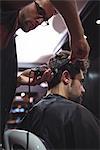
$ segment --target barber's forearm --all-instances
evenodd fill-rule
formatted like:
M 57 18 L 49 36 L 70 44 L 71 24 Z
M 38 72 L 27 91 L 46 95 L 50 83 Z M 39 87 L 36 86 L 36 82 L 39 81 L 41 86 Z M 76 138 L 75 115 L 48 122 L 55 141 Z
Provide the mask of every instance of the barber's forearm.
M 64 1 L 58 0 L 51 0 L 55 7 L 56 7 L 63 17 L 66 23 L 70 33 L 72 37 L 73 37 L 77 39 L 81 39 L 79 38 L 83 37 L 84 33 L 84 30 L 81 23 L 80 18 L 78 14 L 77 5 L 75 0 L 62 0 Z

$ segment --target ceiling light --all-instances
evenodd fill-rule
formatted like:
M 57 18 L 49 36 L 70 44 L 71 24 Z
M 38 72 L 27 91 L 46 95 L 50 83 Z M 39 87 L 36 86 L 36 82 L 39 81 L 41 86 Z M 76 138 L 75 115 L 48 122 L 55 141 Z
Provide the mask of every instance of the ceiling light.
M 48 86 L 47 82 L 43 82 L 39 85 L 42 87 L 45 88 L 49 87 Z
M 24 97 L 25 95 L 25 93 L 23 91 L 21 94 L 21 97 Z
M 96 19 L 96 24 L 100 25 L 100 19 L 98 19 L 97 21 Z

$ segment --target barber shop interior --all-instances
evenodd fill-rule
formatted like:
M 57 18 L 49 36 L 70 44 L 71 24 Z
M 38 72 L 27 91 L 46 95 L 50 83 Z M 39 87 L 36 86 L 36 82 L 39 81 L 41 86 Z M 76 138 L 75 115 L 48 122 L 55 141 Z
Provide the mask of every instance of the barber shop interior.
M 59 11 L 50 17 L 47 22 L 46 17 L 45 17 L 44 21 L 35 28 L 28 32 L 24 32 L 19 26 L 14 35 L 15 43 L 13 42 L 5 49 L 3 49 L 4 56 L 5 54 L 8 59 L 2 60 L 2 71 L 4 66 L 6 68 L 1 75 L 1 89 L 2 87 L 4 78 L 7 78 L 7 82 L 5 82 L 5 85 L 1 91 L 1 96 L 3 91 L 4 93 L 1 100 L 1 107 L 6 110 L 7 108 L 9 111 L 8 115 L 4 113 L 1 113 L 1 124 L 6 115 L 6 120 L 3 124 L 3 134 L 1 138 L 0 146 L 2 150 L 75 150 L 99 150 L 100 146 L 100 40 L 100 1 L 84 0 L 76 0 L 78 14 L 80 18 L 82 25 L 84 29 L 84 38 L 88 43 L 90 48 L 88 56 L 85 61 L 88 61 L 86 72 L 81 69 L 81 64 L 85 66 L 84 59 L 76 59 L 75 64 L 71 60 L 73 53 L 74 49 L 72 49 L 71 45 L 74 40 L 71 38 L 69 29 L 65 20 L 63 16 Z M 37 9 L 42 11 L 42 7 L 41 2 L 39 6 L 39 0 L 34 1 L 34 5 Z M 10 93 L 15 88 L 15 92 L 11 95 L 5 98 L 6 94 Z M 17 60 L 13 59 L 10 54 L 12 50 Z M 61 55 L 62 52 L 67 55 L 65 60 L 65 56 Z M 18 69 L 14 69 L 14 62 Z M 67 12 L 65 6 L 63 12 Z M 51 66 L 52 73 L 51 74 L 49 67 Z M 10 6 L 6 4 L 4 8 Z M 82 51 L 79 46 L 80 54 Z M 14 76 L 16 76 L 16 81 L 14 80 Z M 6 100 L 2 102 L 4 97 Z M 63 6 L 61 4 L 58 8 Z M 71 16 L 68 17 L 72 20 Z M 7 68 L 9 70 L 6 72 Z M 6 66 L 9 64 L 9 67 Z M 44 75 L 45 70 L 46 74 Z M 21 83 L 18 82 L 21 80 Z M 16 51 L 12 49 L 16 49 Z M 64 67 L 66 68 L 64 71 Z

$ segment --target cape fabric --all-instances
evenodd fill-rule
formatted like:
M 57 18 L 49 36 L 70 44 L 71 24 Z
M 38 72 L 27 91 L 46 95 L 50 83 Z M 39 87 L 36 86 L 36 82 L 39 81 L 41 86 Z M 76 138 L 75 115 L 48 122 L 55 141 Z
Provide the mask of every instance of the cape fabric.
M 92 149 L 96 150 L 100 148 L 99 141 L 100 137 L 99 135 L 100 133 L 99 126 L 91 112 L 81 105 L 71 101 L 61 96 L 57 95 L 50 94 L 44 98 L 39 102 L 35 105 L 34 104 L 33 108 L 28 114 L 20 125 L 20 129 L 24 129 L 34 133 L 45 141 L 48 145 L 51 150 L 54 149 L 58 150 L 81 149 Z

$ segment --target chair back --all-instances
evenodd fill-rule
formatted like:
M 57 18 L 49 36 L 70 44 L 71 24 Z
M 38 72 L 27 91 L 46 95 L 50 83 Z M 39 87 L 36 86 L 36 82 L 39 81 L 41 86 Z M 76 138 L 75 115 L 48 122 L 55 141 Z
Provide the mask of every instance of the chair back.
M 24 150 L 47 150 L 45 146 L 41 140 L 34 134 L 30 132 L 23 130 L 13 129 L 9 129 L 5 131 L 4 136 L 5 150 L 14 150 L 14 145 L 16 145 L 20 146 L 24 148 Z

